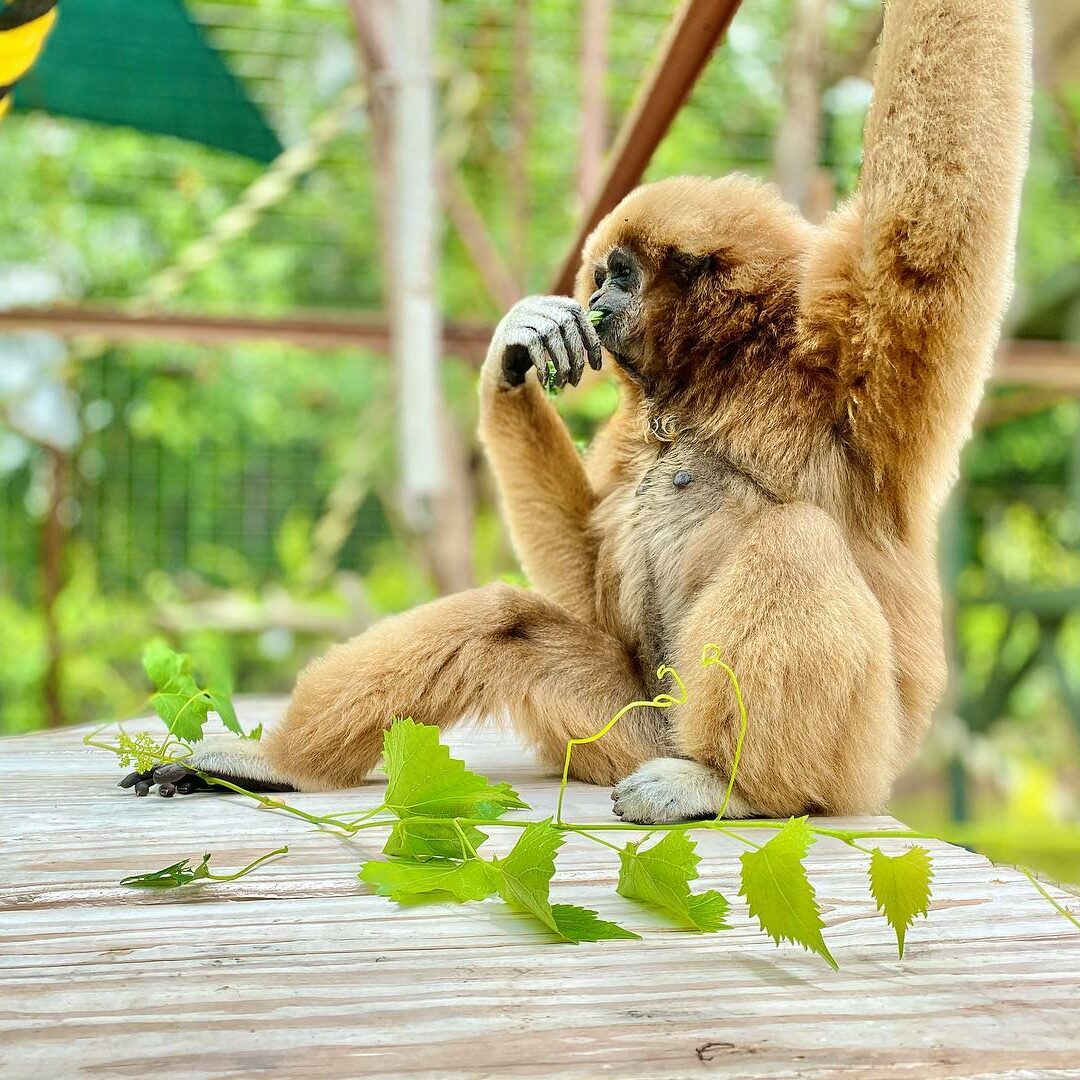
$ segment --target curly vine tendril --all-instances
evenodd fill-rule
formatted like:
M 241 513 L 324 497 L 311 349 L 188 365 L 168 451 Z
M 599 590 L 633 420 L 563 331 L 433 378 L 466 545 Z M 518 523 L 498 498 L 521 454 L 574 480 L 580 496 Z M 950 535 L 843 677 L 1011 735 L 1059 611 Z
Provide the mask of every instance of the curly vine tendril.
M 734 786 L 747 728 L 747 713 L 739 681 L 733 669 L 723 660 L 718 646 L 708 642 L 703 648 L 700 662 L 702 667 L 720 666 L 727 675 L 730 680 L 740 714 L 740 727 L 736 742 L 727 788 L 719 811 L 716 816 L 717 820 L 722 819 L 730 801 Z
M 661 665 L 657 671 L 657 679 L 661 680 L 670 675 L 678 686 L 679 696 L 666 693 L 659 694 L 650 700 L 633 701 L 624 706 L 597 732 L 589 737 L 573 738 L 567 741 L 562 774 L 556 808 L 556 824 L 564 824 L 562 813 L 563 802 L 568 782 L 573 747 L 595 742 L 607 735 L 622 717 L 633 709 L 645 707 L 667 708 L 687 702 L 687 691 L 681 678 L 674 669 L 666 665 Z
M 555 820 L 558 825 L 565 824 L 562 813 L 564 798 L 568 783 L 573 747 L 597 742 L 610 732 L 621 718 L 633 709 L 647 707 L 666 708 L 687 703 L 688 695 L 684 682 L 675 669 L 667 665 L 661 665 L 657 671 L 657 680 L 662 680 L 670 676 L 677 686 L 679 694 L 661 693 L 650 700 L 634 701 L 624 706 L 595 734 L 580 738 L 573 738 L 567 741 L 563 768 L 557 801 Z M 724 670 L 731 682 L 738 706 L 741 720 L 728 786 L 717 819 L 722 818 L 731 798 L 747 725 L 747 714 L 738 680 L 732 668 L 722 660 L 719 646 L 708 642 L 703 648 L 700 662 L 702 667 L 719 666 Z

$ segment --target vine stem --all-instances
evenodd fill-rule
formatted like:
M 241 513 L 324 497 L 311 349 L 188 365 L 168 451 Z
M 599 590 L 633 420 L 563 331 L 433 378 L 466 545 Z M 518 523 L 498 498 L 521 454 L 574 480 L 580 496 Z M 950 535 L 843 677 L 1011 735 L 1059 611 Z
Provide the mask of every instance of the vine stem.
M 738 679 L 733 669 L 722 659 L 719 646 L 708 642 L 703 648 L 700 663 L 703 668 L 715 665 L 720 666 L 730 680 L 740 714 L 740 725 L 732 761 L 728 783 L 721 806 L 716 815 L 718 819 L 723 817 L 732 795 L 739 763 L 748 725 L 748 716 Z
M 231 874 L 216 874 L 207 870 L 205 875 L 207 879 L 222 882 L 236 880 L 251 872 L 264 863 L 276 857 L 287 855 L 289 851 L 289 847 L 286 845 L 262 855 L 241 869 Z
M 618 845 L 608 842 L 600 837 L 596 836 L 582 828 L 574 828 L 573 831 L 577 834 L 609 849 L 620 853 L 622 850 Z M 570 827 L 565 826 L 561 827 L 566 831 L 571 831 Z M 561 828 L 557 824 L 555 828 Z
M 670 675 L 679 688 L 679 697 L 664 692 L 650 700 L 634 701 L 624 706 L 597 732 L 590 736 L 568 739 L 566 746 L 564 762 L 556 806 L 555 823 L 559 825 L 563 824 L 562 809 L 568 781 L 573 748 L 577 746 L 589 744 L 599 740 L 609 733 L 621 718 L 632 709 L 645 707 L 668 708 L 677 704 L 684 704 L 688 698 L 684 683 L 676 671 L 663 664 L 657 671 L 657 679 L 662 681 L 666 676 Z
M 471 857 L 475 859 L 479 857 L 474 845 L 470 842 L 458 818 L 456 818 L 452 819 L 454 827 L 459 836 L 463 846 L 463 858 Z
M 385 802 L 365 811 L 357 810 L 358 818 L 351 822 L 341 820 L 343 811 L 332 815 L 314 815 L 281 800 L 248 790 L 227 780 L 200 773 L 208 782 L 249 798 L 270 810 L 279 810 L 319 827 L 335 828 L 348 835 L 374 828 L 390 828 L 401 820 L 396 817 L 376 818 L 385 807 Z M 734 829 L 781 829 L 786 822 L 776 819 L 732 820 L 713 819 L 660 825 L 631 824 L 622 822 L 567 823 L 556 816 L 553 826 L 561 831 L 586 834 L 612 831 L 647 832 L 700 829 L 730 831 Z M 813 834 L 836 839 L 850 846 L 859 847 L 855 842 L 860 839 L 888 839 L 935 840 L 935 835 L 906 830 L 842 830 L 811 826 Z M 603 736 L 629 708 L 660 703 L 659 708 L 685 702 L 685 685 L 672 669 L 660 668 L 660 677 L 669 673 L 676 679 L 682 696 L 679 700 L 669 695 L 660 695 L 651 702 L 633 702 L 612 718 L 598 736 L 571 742 L 586 743 Z M 456 818 L 451 820 L 462 825 L 524 829 L 533 822 L 517 820 L 492 820 L 481 818 Z M 106 727 L 102 727 L 83 737 L 84 745 L 116 753 L 116 746 L 94 739 Z M 181 756 L 160 755 L 162 763 L 183 762 L 192 750 L 184 745 Z M 444 822 L 448 819 L 435 816 L 411 815 L 411 819 L 429 822 Z M 595 841 L 600 843 L 600 837 L 590 836 Z
M 1028 868 L 1021 866 L 1019 868 L 1032 884 L 1051 905 L 1060 914 L 1072 923 L 1080 931 L 1080 920 L 1056 900 Z

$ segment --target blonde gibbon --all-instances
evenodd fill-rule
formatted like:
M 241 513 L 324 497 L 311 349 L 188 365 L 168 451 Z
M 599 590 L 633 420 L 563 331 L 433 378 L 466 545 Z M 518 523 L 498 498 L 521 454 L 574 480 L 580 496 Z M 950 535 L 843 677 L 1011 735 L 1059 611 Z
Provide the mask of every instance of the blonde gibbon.
M 517 553 L 533 589 L 495 584 L 447 597 L 383 621 L 310 664 L 300 675 L 283 721 L 260 744 L 205 746 L 192 764 L 240 782 L 311 790 L 361 783 L 380 757 L 383 729 L 396 714 L 445 728 L 465 716 L 504 715 L 547 762 L 560 763 L 566 739 L 593 733 L 625 703 L 657 693 L 656 667 L 668 662 L 686 679 L 687 701 L 667 710 L 639 709 L 573 757 L 576 778 L 613 787 L 614 810 L 627 821 L 653 824 L 716 814 L 728 781 L 739 718 L 727 679 L 697 663 L 704 643 L 716 643 L 741 680 L 750 718 L 729 815 L 860 814 L 882 809 L 894 777 L 918 745 L 941 694 L 945 671 L 935 547 L 937 521 L 987 376 L 1008 294 L 1029 116 L 1029 25 L 1022 0 L 894 0 L 887 6 L 858 190 L 822 226 L 810 225 L 769 186 L 744 176 L 668 179 L 633 190 L 599 225 L 585 244 L 575 299 L 533 296 L 518 302 L 498 324 L 480 379 L 481 434 Z M 587 363 L 619 376 L 619 407 L 582 459 L 540 384 L 553 364 L 557 384 L 576 386 Z M 595 330 L 586 310 L 603 314 Z

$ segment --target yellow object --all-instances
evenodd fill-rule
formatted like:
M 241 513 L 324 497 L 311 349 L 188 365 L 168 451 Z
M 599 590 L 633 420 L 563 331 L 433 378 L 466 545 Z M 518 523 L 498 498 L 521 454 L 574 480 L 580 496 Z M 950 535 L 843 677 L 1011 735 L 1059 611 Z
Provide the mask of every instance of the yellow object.
M 39 55 L 57 16 L 55 0 L 14 0 L 10 4 L 0 9 L 0 118 L 10 109 L 13 84 L 28 71 Z

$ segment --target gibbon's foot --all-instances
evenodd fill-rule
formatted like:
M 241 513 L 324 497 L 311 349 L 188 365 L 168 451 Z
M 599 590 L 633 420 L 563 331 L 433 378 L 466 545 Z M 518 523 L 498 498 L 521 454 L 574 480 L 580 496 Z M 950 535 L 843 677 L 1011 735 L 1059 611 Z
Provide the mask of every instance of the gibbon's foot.
M 188 761 L 163 764 L 144 772 L 131 772 L 117 784 L 122 788 L 134 788 L 136 796 L 146 796 L 156 784 L 159 796 L 165 797 L 201 792 L 228 793 L 229 789 L 210 783 L 201 773 L 228 781 L 253 792 L 291 792 L 297 789 L 274 771 L 266 760 L 258 743 L 250 742 L 248 746 L 236 738 L 209 739 L 197 749 Z
M 614 812 L 626 822 L 638 824 L 667 824 L 715 817 L 721 808 L 727 789 L 727 780 L 713 768 L 696 761 L 668 757 L 648 761 L 614 787 L 611 795 Z M 743 818 L 753 816 L 753 812 L 745 800 L 733 793 L 725 810 L 725 818 Z

